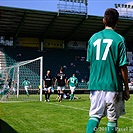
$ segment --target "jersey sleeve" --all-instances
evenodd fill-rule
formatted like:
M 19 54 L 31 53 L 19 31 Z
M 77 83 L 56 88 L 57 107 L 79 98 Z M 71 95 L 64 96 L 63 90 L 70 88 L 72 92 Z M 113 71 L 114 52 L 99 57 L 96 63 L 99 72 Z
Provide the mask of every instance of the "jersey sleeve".
M 90 40 L 88 41 L 87 54 L 86 61 L 89 62 L 90 62 Z
M 127 64 L 127 56 L 125 44 L 125 41 L 122 41 L 119 46 L 119 66 L 123 66 L 123 65 Z
M 78 79 L 76 77 L 76 85 L 78 83 Z
M 96 36 L 97 36 L 97 33 L 96 33 L 92 35 L 88 42 L 87 53 L 86 61 L 89 62 L 91 61 L 91 56 L 92 52 L 91 54 L 92 48 L 92 46 Z

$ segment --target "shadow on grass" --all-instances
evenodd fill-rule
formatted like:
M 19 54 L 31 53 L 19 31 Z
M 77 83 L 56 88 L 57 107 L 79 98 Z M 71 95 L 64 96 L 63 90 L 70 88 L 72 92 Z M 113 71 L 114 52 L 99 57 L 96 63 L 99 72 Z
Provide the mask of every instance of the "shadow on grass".
M 0 119 L 0 133 L 17 133 L 17 131 L 16 131 L 8 124 L 4 121 Z

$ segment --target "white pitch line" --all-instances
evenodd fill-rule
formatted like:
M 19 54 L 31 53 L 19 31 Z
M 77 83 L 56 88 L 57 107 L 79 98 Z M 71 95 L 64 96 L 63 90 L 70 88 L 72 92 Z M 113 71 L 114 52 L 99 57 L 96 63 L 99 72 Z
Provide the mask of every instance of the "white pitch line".
M 133 118 L 130 118 L 122 116 L 119 118 L 129 119 L 127 120 L 132 120 L 133 122 Z
M 50 102 L 50 103 L 47 104 L 57 105 L 55 106 L 60 106 L 68 108 L 72 108 L 78 110 L 89 111 L 87 109 L 79 108 L 78 108 L 71 106 L 67 106 L 60 104 L 55 104 Z
M 86 111 L 89 112 L 89 110 L 81 108 L 77 108 L 72 106 L 67 106 L 60 104 L 56 104 L 49 102 L 51 103 L 47 103 L 52 105 L 61 106 L 66 108 L 70 108 L 73 109 L 71 108 L 78 110 Z M 120 118 L 128 119 L 129 120 L 133 120 L 133 118 L 123 117 L 125 116 L 120 116 Z

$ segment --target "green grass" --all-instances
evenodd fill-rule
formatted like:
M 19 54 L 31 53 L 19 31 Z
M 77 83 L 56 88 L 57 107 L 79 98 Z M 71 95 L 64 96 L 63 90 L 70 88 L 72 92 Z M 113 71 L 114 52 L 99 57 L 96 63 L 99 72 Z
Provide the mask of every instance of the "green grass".
M 0 103 L 0 109 L 1 125 L 1 129 L 0 133 L 85 133 L 86 124 L 89 118 L 88 111 L 90 106 L 89 95 L 90 94 L 77 94 L 75 95 L 82 98 L 80 99 L 75 99 L 74 101 L 70 101 L 67 99 L 63 100 L 60 104 L 56 99 L 57 95 L 53 94 L 52 96 L 51 94 L 51 102 L 28 101 L 29 102 L 4 102 Z M 126 104 L 126 109 L 127 113 L 119 119 L 118 123 L 119 129 L 118 133 L 132 133 L 133 131 L 133 96 L 132 94 L 130 99 Z M 105 129 L 107 121 L 107 118 L 103 118 L 99 126 L 97 133 L 105 133 Z

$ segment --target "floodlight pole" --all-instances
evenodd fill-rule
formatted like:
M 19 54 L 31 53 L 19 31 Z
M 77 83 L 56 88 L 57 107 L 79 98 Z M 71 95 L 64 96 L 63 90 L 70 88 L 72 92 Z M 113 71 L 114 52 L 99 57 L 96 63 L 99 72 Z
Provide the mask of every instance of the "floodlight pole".
M 85 0 L 86 10 L 86 20 L 88 17 L 88 0 Z

